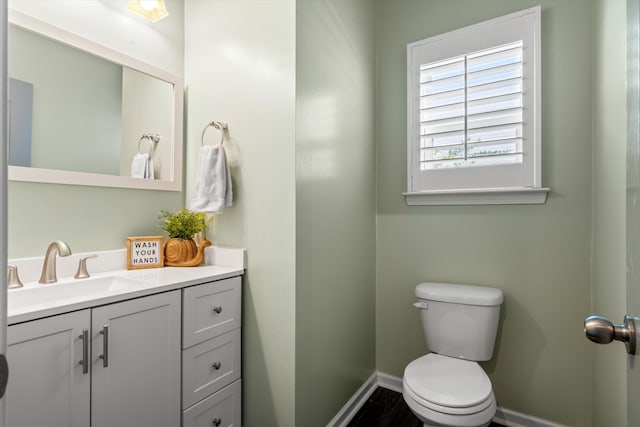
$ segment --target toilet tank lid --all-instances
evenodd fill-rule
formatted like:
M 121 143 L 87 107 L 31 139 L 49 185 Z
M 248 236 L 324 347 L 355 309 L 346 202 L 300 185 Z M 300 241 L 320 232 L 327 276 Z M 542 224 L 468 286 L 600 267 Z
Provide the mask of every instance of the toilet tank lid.
M 415 291 L 416 298 L 427 300 L 473 305 L 490 306 L 500 305 L 503 301 L 503 294 L 501 290 L 496 288 L 481 286 L 431 282 L 425 282 L 417 285 Z

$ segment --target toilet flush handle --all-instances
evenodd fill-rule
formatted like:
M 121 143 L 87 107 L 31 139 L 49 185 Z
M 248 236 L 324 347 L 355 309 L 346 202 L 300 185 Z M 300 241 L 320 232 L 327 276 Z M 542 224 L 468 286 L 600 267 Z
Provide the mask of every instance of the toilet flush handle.
M 426 302 L 420 301 L 415 303 L 414 302 L 414 307 L 421 309 L 428 309 L 428 304 Z

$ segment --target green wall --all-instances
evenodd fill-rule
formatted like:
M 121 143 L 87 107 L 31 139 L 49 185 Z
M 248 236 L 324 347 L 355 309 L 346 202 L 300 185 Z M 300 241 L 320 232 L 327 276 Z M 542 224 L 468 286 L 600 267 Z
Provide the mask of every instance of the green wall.
M 426 351 L 418 313 L 412 306 L 415 285 L 422 281 L 444 281 L 494 286 L 503 289 L 505 296 L 494 360 L 483 365 L 492 380 L 498 404 L 513 410 L 570 425 L 589 426 L 591 422 L 591 388 L 592 345 L 583 338 L 582 319 L 590 312 L 591 191 L 591 171 L 592 35 L 593 13 L 592 2 L 583 0 L 528 1 L 482 0 L 380 0 L 378 20 L 377 115 L 377 251 L 376 342 L 377 370 L 401 377 L 406 364 Z M 543 186 L 552 188 L 546 204 L 526 206 L 473 206 L 407 207 L 402 194 L 406 185 L 406 43 L 536 5 L 542 5 L 542 136 Z
M 297 2 L 296 13 L 296 344 L 296 426 L 313 427 L 325 426 L 375 370 L 375 95 L 375 36 L 376 0 L 307 0 Z
M 185 70 L 187 86 L 187 201 L 192 195 L 197 154 L 203 127 L 212 120 L 228 122 L 228 148 L 236 147 L 240 153 L 240 163 L 232 169 L 235 202 L 218 216 L 210 234 L 216 244 L 247 248 L 248 266 L 243 282 L 243 417 L 242 424 L 246 426 L 294 426 L 297 395 L 295 387 L 296 269 L 295 225 L 296 221 L 295 156 L 295 27 L 296 13 L 294 0 L 219 0 L 186 2 Z M 213 129 L 206 135 L 216 141 L 220 135 Z
M 51 241 L 64 239 L 75 253 L 99 251 L 125 248 L 127 236 L 156 235 L 163 233 L 156 225 L 158 210 L 178 210 L 184 205 L 184 193 L 180 192 L 152 191 L 18 182 L 9 182 L 8 191 L 8 238 L 9 258 L 42 257 Z
M 235 199 L 234 206 L 225 209 L 210 232 L 218 244 L 245 247 L 249 257 L 243 290 L 243 426 L 326 426 L 375 368 L 375 141 L 374 137 L 375 1 L 222 1 L 212 2 L 186 2 L 186 34 L 187 127 L 187 201 L 193 191 L 192 178 L 201 129 L 211 119 L 229 123 L 229 147 L 240 151 L 240 163 L 232 169 Z

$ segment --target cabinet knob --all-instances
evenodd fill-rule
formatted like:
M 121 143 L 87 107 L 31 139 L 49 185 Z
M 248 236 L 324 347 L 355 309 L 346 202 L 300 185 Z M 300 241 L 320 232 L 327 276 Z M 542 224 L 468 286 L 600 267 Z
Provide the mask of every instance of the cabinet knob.
M 212 423 L 215 427 L 219 427 L 221 425 L 222 421 L 221 419 L 217 418 L 215 418 L 212 422 Z
M 221 364 L 220 362 L 216 362 L 212 364 L 212 366 L 215 370 L 219 370 L 221 368 Z
M 222 307 L 220 306 L 215 306 L 217 307 L 213 307 L 213 311 L 217 314 L 220 314 L 222 311 Z

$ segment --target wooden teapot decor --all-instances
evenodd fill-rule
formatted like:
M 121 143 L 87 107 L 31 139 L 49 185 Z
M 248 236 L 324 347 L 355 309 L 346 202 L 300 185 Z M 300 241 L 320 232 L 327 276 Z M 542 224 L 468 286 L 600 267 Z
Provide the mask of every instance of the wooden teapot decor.
M 159 217 L 161 221 L 160 227 L 164 229 L 169 235 L 169 239 L 164 245 L 164 264 L 168 266 L 191 267 L 199 265 L 204 261 L 204 251 L 206 247 L 211 246 L 211 242 L 203 237 L 198 247 L 192 237 L 197 233 L 202 232 L 213 219 L 213 216 L 207 219 L 204 213 L 198 212 L 194 212 L 184 209 L 176 213 L 172 213 L 165 211 L 161 211 Z

